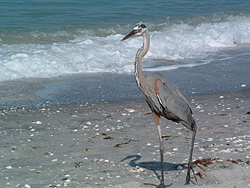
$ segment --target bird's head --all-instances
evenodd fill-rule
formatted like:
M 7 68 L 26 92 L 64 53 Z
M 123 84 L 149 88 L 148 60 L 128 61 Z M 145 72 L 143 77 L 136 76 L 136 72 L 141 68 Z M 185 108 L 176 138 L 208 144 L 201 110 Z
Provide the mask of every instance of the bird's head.
M 145 25 L 143 24 L 139 24 L 135 26 L 131 32 L 124 37 L 121 41 L 124 41 L 128 39 L 133 37 L 142 36 L 145 32 L 147 29 Z

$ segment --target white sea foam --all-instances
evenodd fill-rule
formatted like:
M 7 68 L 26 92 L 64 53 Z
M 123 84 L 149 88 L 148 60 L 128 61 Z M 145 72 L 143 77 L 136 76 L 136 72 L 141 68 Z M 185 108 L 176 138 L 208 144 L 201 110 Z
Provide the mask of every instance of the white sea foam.
M 136 38 L 124 42 L 121 42 L 123 35 L 130 31 L 126 27 L 126 31 L 122 34 L 109 35 L 104 37 L 89 35 L 83 32 L 83 35 L 77 35 L 74 39 L 60 42 L 6 44 L 2 43 L 0 47 L 0 81 L 25 77 L 48 77 L 65 74 L 74 73 L 106 72 L 123 73 L 129 73 L 133 72 L 133 68 L 134 57 L 138 48 L 142 46 L 142 38 Z M 210 62 L 209 57 L 213 54 L 215 54 L 225 47 L 233 47 L 239 44 L 250 44 L 250 18 L 242 16 L 229 16 L 226 21 L 220 22 L 193 24 L 186 24 L 182 23 L 166 25 L 157 31 L 151 31 L 150 26 L 149 29 L 151 36 L 151 44 L 150 49 L 144 60 L 146 61 L 155 60 L 176 60 L 176 64 L 164 65 L 157 67 L 147 67 L 146 70 L 164 70 L 176 68 L 184 66 L 187 67 L 202 64 L 192 60 L 207 58 L 203 63 Z M 185 59 L 191 59 L 191 61 L 180 62 Z

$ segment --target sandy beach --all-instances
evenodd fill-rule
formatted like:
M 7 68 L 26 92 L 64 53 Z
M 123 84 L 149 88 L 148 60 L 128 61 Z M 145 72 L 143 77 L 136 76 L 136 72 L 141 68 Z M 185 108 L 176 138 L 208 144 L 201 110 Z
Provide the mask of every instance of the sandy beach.
M 7 110 L 1 110 L 0 129 L 1 136 L 0 165 L 1 173 L 0 177 L 1 187 L 58 187 L 62 186 L 75 187 L 152 187 L 159 184 L 160 165 L 159 146 L 157 130 L 149 108 L 144 99 L 108 102 L 74 104 L 46 107 L 26 108 Z M 197 180 L 192 179 L 193 183 L 185 187 L 250 187 L 250 129 L 249 125 L 250 119 L 250 91 L 233 92 L 186 96 L 193 110 L 198 129 L 193 158 Z M 191 133 L 182 125 L 162 119 L 161 124 L 165 150 L 164 158 L 165 182 L 172 187 L 184 187 L 186 173 L 186 166 L 191 140 Z
M 149 108 L 135 83 L 134 75 L 104 74 L 98 75 L 80 74 L 60 76 L 49 78 L 27 78 L 5 81 L 0 83 L 0 131 L 1 135 L 0 164 L 1 173 L 0 178 L 0 187 L 56 187 L 65 186 L 74 188 L 97 187 L 136 187 L 142 187 L 149 188 L 159 184 L 160 165 L 159 146 L 157 129 Z M 250 161 L 250 130 L 249 126 L 250 110 L 250 103 L 249 54 L 245 48 L 239 47 L 232 52 L 238 55 L 231 59 L 222 58 L 201 66 L 186 67 L 160 72 L 178 87 L 187 98 L 193 110 L 198 129 L 193 159 L 197 180 L 185 187 L 250 187 L 250 181 Z M 191 133 L 182 125 L 162 119 L 162 131 L 165 149 L 164 157 L 165 167 L 165 182 L 172 187 L 183 187 L 185 182 L 186 168 L 191 141 Z M 145 71 L 146 75 L 152 73 Z
M 63 1 L 38 1 L 23 0 L 1 2 L 0 21 L 0 180 L 0 188 L 28 188 L 59 187 L 82 188 L 153 188 L 158 186 L 161 180 L 159 141 L 157 128 L 143 95 L 136 83 L 135 73 L 141 72 L 133 69 L 142 67 L 135 64 L 141 51 L 144 55 L 142 69 L 145 77 L 154 72 L 158 72 L 179 88 L 180 92 L 186 97 L 191 106 L 198 129 L 194 145 L 193 160 L 194 172 L 189 185 L 184 186 L 187 172 L 187 165 L 190 149 L 192 133 L 183 126 L 162 118 L 161 123 L 162 136 L 164 144 L 164 162 L 165 184 L 175 188 L 192 187 L 215 188 L 250 188 L 250 62 L 250 1 L 219 0 L 215 1 L 114 1 L 110 0 L 102 1 L 85 0 Z M 142 35 L 144 39 L 140 38 L 121 41 L 136 25 L 144 23 L 135 31 L 136 35 Z M 149 50 L 149 38 L 145 28 L 149 31 L 151 44 Z

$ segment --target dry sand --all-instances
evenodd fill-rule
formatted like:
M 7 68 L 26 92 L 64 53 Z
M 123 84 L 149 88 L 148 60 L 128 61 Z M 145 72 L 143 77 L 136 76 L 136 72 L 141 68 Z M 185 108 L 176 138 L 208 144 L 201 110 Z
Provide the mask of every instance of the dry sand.
M 0 127 L 1 138 L 0 161 L 0 187 L 58 187 L 62 186 L 73 187 L 153 187 L 159 183 L 160 165 L 159 144 L 156 126 L 144 99 L 139 100 L 130 100 L 104 103 L 94 103 L 63 105 L 50 107 L 29 108 L 6 110 L 1 110 Z M 193 159 L 198 182 L 194 181 L 190 185 L 184 186 L 186 173 L 186 166 L 191 140 L 191 133 L 182 125 L 162 119 L 162 131 L 165 148 L 165 182 L 173 187 L 229 187 L 233 188 L 250 187 L 250 91 L 240 91 L 242 92 L 221 93 L 202 95 L 186 96 L 193 109 L 198 128 Z

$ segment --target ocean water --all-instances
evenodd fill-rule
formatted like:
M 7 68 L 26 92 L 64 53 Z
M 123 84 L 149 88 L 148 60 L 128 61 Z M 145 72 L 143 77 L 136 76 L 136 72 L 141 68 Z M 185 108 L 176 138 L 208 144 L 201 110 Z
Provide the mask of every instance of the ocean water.
M 28 80 L 35 78 L 55 78 L 59 76 L 67 76 L 76 74 L 101 76 L 105 74 L 113 74 L 117 77 L 126 75 L 131 76 L 134 71 L 134 57 L 138 48 L 142 46 L 142 38 L 136 38 L 121 42 L 122 38 L 138 23 L 142 22 L 146 24 L 151 35 L 151 44 L 149 52 L 144 58 L 144 72 L 175 70 L 179 68 L 191 68 L 209 64 L 217 60 L 233 59 L 244 56 L 248 57 L 250 38 L 250 1 L 242 0 L 193 0 L 187 1 L 183 0 L 167 1 L 157 0 L 153 1 L 131 0 L 122 1 L 80 0 L 22 0 L 16 1 L 2 0 L 0 6 L 0 82 L 15 81 L 24 78 Z M 233 50 L 240 46 L 242 49 L 233 54 Z
M 146 24 L 151 34 L 151 48 L 145 59 L 145 71 L 166 70 L 186 66 L 192 66 L 210 62 L 222 48 L 240 45 L 248 45 L 250 41 L 250 2 L 244 0 L 240 1 L 230 0 L 209 0 L 205 1 L 193 0 L 188 2 L 183 0 L 169 1 L 162 1 L 158 0 L 150 2 L 144 1 L 115 1 L 85 0 L 61 1 L 31 0 L 9 1 L 1 1 L 0 8 L 0 81 L 25 77 L 51 77 L 65 74 L 110 72 L 121 73 L 133 73 L 133 63 L 136 50 L 141 46 L 142 42 L 140 38 L 133 39 L 122 43 L 121 38 L 133 28 L 135 24 L 142 22 Z M 171 60 L 167 63 L 154 63 L 154 60 Z

